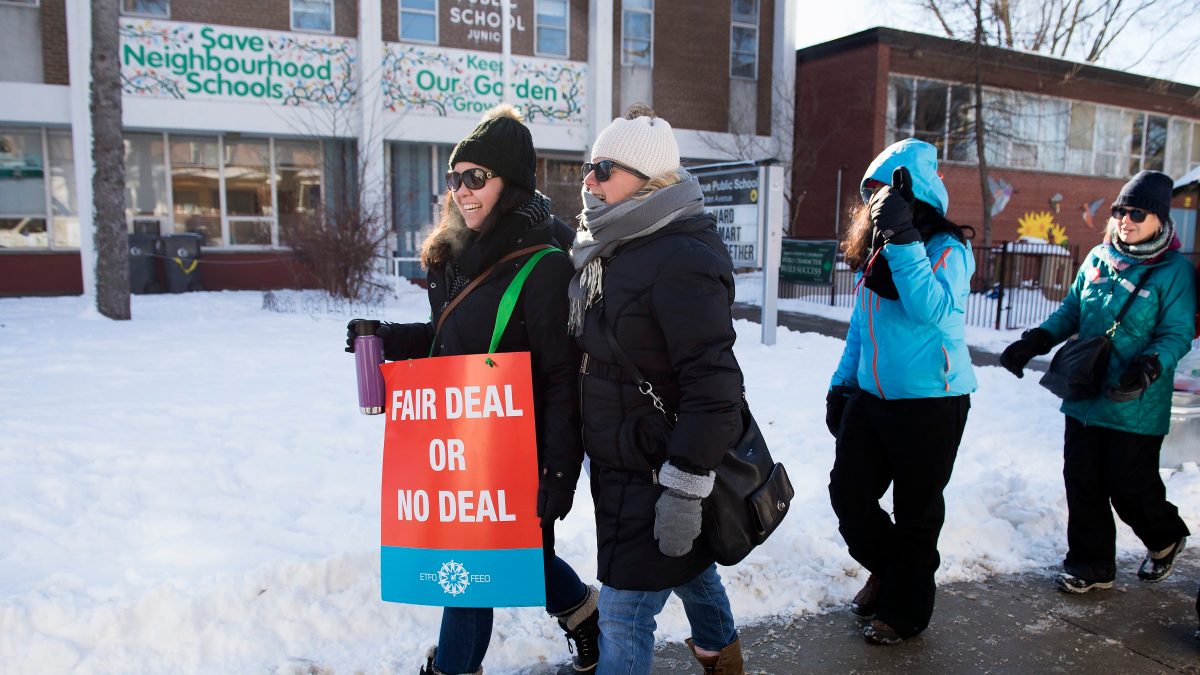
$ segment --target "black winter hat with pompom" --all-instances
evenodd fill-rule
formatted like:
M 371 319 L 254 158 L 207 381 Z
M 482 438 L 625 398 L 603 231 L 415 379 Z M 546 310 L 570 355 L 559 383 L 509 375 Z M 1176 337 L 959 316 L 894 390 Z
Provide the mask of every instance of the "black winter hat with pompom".
M 454 148 L 449 160 L 449 168 L 462 161 L 470 162 L 483 166 L 512 183 L 531 191 L 536 190 L 536 156 L 530 131 L 523 122 L 522 116 L 511 104 L 500 104 L 488 111 L 478 126 Z

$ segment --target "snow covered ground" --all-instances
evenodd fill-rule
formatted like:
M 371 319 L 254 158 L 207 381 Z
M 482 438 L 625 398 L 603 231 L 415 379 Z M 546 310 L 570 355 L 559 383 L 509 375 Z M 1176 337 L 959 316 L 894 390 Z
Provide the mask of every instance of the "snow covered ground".
M 0 299 L 0 670 L 6 673 L 309 672 L 412 673 L 437 634 L 439 610 L 379 601 L 379 478 L 383 420 L 358 414 L 352 357 L 342 351 L 345 323 L 356 311 L 293 295 L 280 297 L 294 312 L 265 311 L 261 292 L 134 296 L 132 322 L 100 319 L 82 297 Z M 847 603 L 864 579 L 838 534 L 826 491 L 833 444 L 824 426 L 824 392 L 843 343 L 835 338 L 781 331 L 775 347 L 758 345 L 758 325 L 739 321 L 737 354 L 746 374 L 749 401 L 777 459 L 785 462 L 797 491 L 792 515 L 770 541 L 737 567 L 723 570 L 737 618 L 744 623 L 780 614 L 821 612 Z M 1018 380 L 998 368 L 980 368 L 980 385 L 950 487 L 939 580 L 947 582 L 1054 565 L 1063 553 L 1065 517 L 1060 461 L 1062 422 L 1055 399 L 1032 379 Z M 499 610 L 485 668 L 490 673 L 545 672 L 568 655 L 562 635 L 540 609 Z M 590 581 L 596 572 L 589 497 L 582 482 L 574 513 L 558 528 L 559 552 Z M 1168 474 L 1168 491 L 1193 531 L 1200 531 L 1200 470 L 1192 463 Z M 413 287 L 372 314 L 392 321 L 415 321 L 429 316 L 422 291 Z M 681 606 L 673 600 L 659 620 L 660 639 L 681 640 L 689 634 Z M 1118 543 L 1123 557 L 1138 556 L 1141 547 L 1128 528 L 1120 527 Z

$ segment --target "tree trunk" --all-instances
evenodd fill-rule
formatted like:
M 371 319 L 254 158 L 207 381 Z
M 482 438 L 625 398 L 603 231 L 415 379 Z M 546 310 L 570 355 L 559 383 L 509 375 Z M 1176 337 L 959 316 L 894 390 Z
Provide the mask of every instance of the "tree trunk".
M 119 0 L 93 0 L 92 5 L 91 113 L 93 129 L 93 146 L 92 151 L 94 210 L 94 238 L 96 253 L 96 279 L 97 309 L 103 316 L 118 320 L 131 319 L 128 250 L 124 200 L 124 154 L 122 130 L 122 92 L 119 59 Z
M 975 33 L 974 52 L 974 125 L 982 201 L 982 230 L 984 246 L 991 246 L 991 218 L 992 197 L 988 182 L 988 169 L 986 157 L 985 126 L 983 114 L 982 59 L 982 49 L 984 36 L 982 18 L 982 0 L 975 0 L 976 29 Z

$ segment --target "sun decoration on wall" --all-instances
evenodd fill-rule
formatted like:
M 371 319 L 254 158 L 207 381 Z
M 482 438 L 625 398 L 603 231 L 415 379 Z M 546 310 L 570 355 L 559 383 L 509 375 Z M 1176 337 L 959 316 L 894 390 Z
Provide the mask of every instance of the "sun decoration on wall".
M 1019 218 L 1018 236 L 1040 239 L 1049 243 L 1062 244 L 1067 242 L 1068 238 L 1064 227 L 1054 222 L 1054 215 L 1048 212 L 1029 212 Z

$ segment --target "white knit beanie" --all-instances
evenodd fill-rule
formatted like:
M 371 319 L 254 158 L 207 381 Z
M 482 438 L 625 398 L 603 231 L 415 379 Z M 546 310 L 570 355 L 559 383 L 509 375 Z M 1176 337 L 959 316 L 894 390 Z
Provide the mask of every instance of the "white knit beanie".
M 635 169 L 651 178 L 678 168 L 681 164 L 679 150 L 670 125 L 664 118 L 650 116 L 640 116 L 633 119 L 618 118 L 600 132 L 592 148 L 591 159 L 604 158 L 611 159 Z

